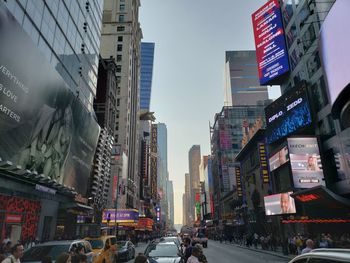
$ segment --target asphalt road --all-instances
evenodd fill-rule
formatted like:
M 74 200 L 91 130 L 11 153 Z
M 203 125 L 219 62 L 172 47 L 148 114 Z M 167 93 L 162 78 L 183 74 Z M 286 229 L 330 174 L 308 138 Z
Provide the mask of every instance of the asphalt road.
M 276 256 L 257 252 L 244 248 L 237 247 L 231 244 L 227 244 L 209 240 L 208 247 L 203 249 L 203 251 L 206 256 L 209 263 L 262 263 L 260 262 L 267 263 L 286 263 L 290 260 Z
M 248 249 L 237 247 L 231 244 L 227 244 L 209 240 L 208 247 L 203 249 L 205 256 L 207 257 L 208 263 L 262 263 L 260 262 L 267 263 L 288 263 L 289 260 L 276 256 L 262 253 L 253 251 Z M 145 243 L 140 243 L 136 248 L 136 256 L 140 252 L 144 252 L 146 245 Z M 135 260 L 131 260 L 126 263 L 133 263 Z

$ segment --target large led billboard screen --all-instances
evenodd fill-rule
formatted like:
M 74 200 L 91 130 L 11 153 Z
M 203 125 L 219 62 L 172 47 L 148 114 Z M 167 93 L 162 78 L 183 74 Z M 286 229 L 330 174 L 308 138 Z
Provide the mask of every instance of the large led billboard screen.
M 0 156 L 2 160 L 10 161 L 15 165 L 19 165 L 24 169 L 35 171 L 69 187 L 74 187 L 76 191 L 82 195 L 86 194 L 91 167 L 99 133 L 99 127 L 92 115 L 85 107 L 77 96 L 70 91 L 63 80 L 57 72 L 47 61 L 4 5 L 0 3 L 0 130 Z
M 270 170 L 271 172 L 289 161 L 288 147 L 286 146 L 285 146 L 276 153 L 272 155 L 269 159 L 269 164 Z
M 320 185 L 325 185 L 324 177 L 323 172 L 317 138 L 313 137 L 306 138 L 287 138 L 288 144 L 289 152 L 291 168 L 293 177 L 294 187 L 297 188 L 309 188 L 314 187 Z
M 292 133 L 303 127 L 310 125 L 312 121 L 310 108 L 307 96 L 306 89 L 305 85 L 301 85 L 293 88 L 265 108 L 266 121 L 267 125 L 266 132 L 267 142 L 271 143 Z
M 270 0 L 253 14 L 252 15 L 252 19 L 255 42 L 259 79 L 261 85 L 274 84 L 279 84 L 276 79 L 289 71 L 288 53 L 286 48 L 284 32 L 282 21 L 280 5 L 278 0 Z
M 340 99 L 339 95 L 343 90 L 347 86 L 350 84 L 350 76 L 349 72 L 350 64 L 350 52 L 349 48 L 350 44 L 350 28 L 348 23 L 343 23 L 348 20 L 350 9 L 350 0 L 337 0 L 332 7 L 321 27 L 319 41 L 319 47 L 322 64 L 327 81 L 330 99 L 332 104 L 338 99 Z
M 294 198 L 293 199 L 290 195 L 294 192 L 285 192 L 287 193 L 282 193 L 266 196 L 264 196 L 265 214 L 268 215 L 276 215 L 291 214 L 295 214 L 296 210 Z

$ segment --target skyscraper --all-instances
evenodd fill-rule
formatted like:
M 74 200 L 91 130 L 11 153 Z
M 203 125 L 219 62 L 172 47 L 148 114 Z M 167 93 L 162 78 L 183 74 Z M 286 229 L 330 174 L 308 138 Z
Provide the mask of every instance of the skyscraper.
M 70 1 L 51 1 L 35 0 L 13 1 L 4 1 L 5 4 L 15 17 L 19 23 L 32 39 L 34 43 L 51 64 L 58 72 L 72 91 L 78 95 L 80 99 L 91 112 L 93 108 L 93 100 L 96 94 L 100 43 L 102 15 L 103 0 L 91 1 L 80 1 L 76 0 Z
M 162 219 L 165 220 L 168 218 L 167 212 L 168 212 L 167 188 L 168 175 L 167 166 L 167 129 L 166 124 L 162 123 L 158 123 L 157 126 L 157 130 L 158 160 L 158 173 L 157 182 L 158 194 L 160 198 L 161 209 L 162 215 Z
M 116 103 L 119 109 L 116 127 L 115 143 L 120 145 L 122 154 L 126 156 L 127 162 L 121 163 L 122 157 L 118 164 L 120 169 L 127 167 L 127 178 L 123 178 L 128 184 L 125 201 L 121 206 L 132 208 L 138 208 L 139 192 L 139 150 L 140 146 L 139 141 L 139 112 L 140 108 L 139 104 L 140 90 L 140 46 L 142 33 L 138 19 L 140 2 L 139 0 L 126 1 L 122 0 L 105 0 L 103 12 L 103 26 L 101 42 L 101 57 L 105 59 L 112 58 L 116 61 L 117 87 L 117 98 Z
M 190 187 L 190 191 L 191 195 L 189 204 L 190 204 L 189 212 L 192 217 L 193 222 L 197 220 L 196 216 L 195 215 L 195 202 L 196 194 L 200 192 L 200 180 L 199 167 L 201 160 L 200 145 L 193 145 L 189 151 L 189 165 Z
M 154 57 L 154 48 L 155 44 L 151 43 L 141 42 L 141 75 L 140 102 L 140 109 L 149 111 L 150 109 L 151 90 L 152 86 L 153 65 Z
M 226 51 L 225 78 L 225 106 L 252 105 L 256 105 L 257 101 L 262 100 L 268 99 L 268 92 L 266 86 L 260 86 L 259 81 L 257 68 L 256 55 L 255 51 Z
M 167 195 L 169 216 L 170 226 L 173 227 L 174 223 L 174 199 L 173 182 L 171 181 L 167 181 Z

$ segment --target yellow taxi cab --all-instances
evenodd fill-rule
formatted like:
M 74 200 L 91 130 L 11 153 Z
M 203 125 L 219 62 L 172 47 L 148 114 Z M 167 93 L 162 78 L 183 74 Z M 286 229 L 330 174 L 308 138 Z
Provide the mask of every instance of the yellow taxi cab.
M 115 263 L 117 262 L 118 252 L 117 241 L 115 236 L 109 235 L 103 235 L 99 237 L 91 237 L 83 238 L 91 243 L 92 250 L 94 252 L 93 263 Z

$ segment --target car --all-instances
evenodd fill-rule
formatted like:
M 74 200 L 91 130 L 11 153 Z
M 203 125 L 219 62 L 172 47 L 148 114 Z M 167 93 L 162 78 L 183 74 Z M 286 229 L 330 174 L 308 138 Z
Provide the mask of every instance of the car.
M 160 240 L 160 242 L 173 242 L 177 245 L 179 246 L 177 247 L 181 247 L 181 242 L 179 238 L 175 236 L 169 236 L 165 237 L 162 237 Z
M 178 246 L 173 242 L 151 242 L 147 247 L 145 250 L 144 255 L 148 258 L 148 262 L 151 263 L 184 263 L 182 254 Z
M 296 257 L 289 262 L 290 263 L 339 263 L 350 262 L 350 249 L 314 249 L 314 250 Z
M 74 250 L 80 246 L 84 246 L 84 251 L 87 256 L 87 262 L 92 263 L 93 257 L 93 252 L 90 243 L 84 240 L 68 240 L 64 241 L 52 241 L 43 243 L 36 245 L 25 251 L 23 257 L 21 258 L 21 262 L 34 263 L 40 262 L 44 256 L 49 256 L 52 258 L 52 262 L 56 262 L 55 261 L 58 255 L 65 252 L 69 253 L 70 251 Z
M 90 243 L 93 251 L 95 254 L 93 261 L 95 263 L 115 263 L 117 262 L 118 254 L 118 250 L 116 237 L 111 235 L 103 235 L 99 237 L 88 237 L 84 239 Z
M 208 246 L 208 238 L 203 234 L 205 233 L 197 233 L 192 240 L 193 245 L 194 244 L 197 243 L 201 244 L 204 248 L 207 248 Z
M 119 261 L 124 260 L 128 261 L 131 259 L 135 258 L 135 247 L 133 243 L 129 241 L 117 241 L 118 249 L 118 259 Z

